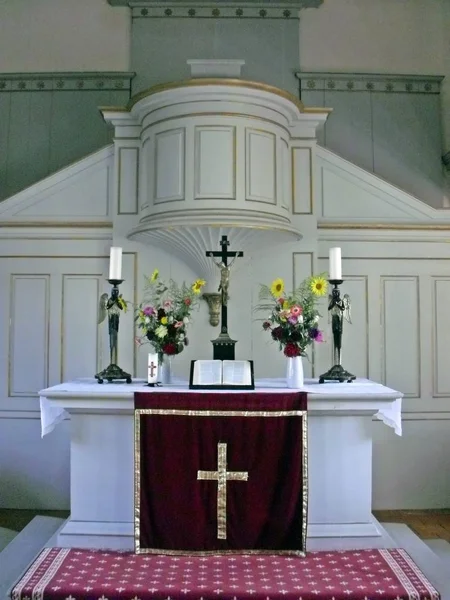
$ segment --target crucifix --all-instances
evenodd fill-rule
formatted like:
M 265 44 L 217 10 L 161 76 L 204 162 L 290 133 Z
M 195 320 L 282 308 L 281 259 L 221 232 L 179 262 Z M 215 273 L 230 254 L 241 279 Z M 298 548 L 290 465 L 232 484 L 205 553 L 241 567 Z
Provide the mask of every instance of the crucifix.
M 227 539 L 227 481 L 231 480 L 240 481 L 248 481 L 248 471 L 243 472 L 231 471 L 227 471 L 227 443 L 218 442 L 218 462 L 216 471 L 208 471 L 198 470 L 197 475 L 197 480 L 213 480 L 217 481 L 218 490 L 217 491 L 217 539 Z
M 221 332 L 218 338 L 212 341 L 214 350 L 213 358 L 216 360 L 235 360 L 234 344 L 237 342 L 229 337 L 227 320 L 228 312 L 227 313 L 229 296 L 228 296 L 230 273 L 231 267 L 236 259 L 244 256 L 243 251 L 228 251 L 227 248 L 230 244 L 226 235 L 223 235 L 220 242 L 221 250 L 217 251 L 207 251 L 206 256 L 211 258 L 218 257 L 221 262 L 214 260 L 214 264 L 220 269 L 220 282 L 218 290 L 221 294 Z M 233 259 L 228 264 L 228 258 Z
M 157 368 L 157 365 L 152 361 L 149 366 L 150 372 L 150 377 L 154 377 L 156 368 Z

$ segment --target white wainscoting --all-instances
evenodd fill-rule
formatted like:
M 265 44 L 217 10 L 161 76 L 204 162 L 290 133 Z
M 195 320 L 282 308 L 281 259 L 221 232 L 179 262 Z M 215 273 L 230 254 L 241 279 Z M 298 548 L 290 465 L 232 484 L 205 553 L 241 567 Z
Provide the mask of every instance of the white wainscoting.
M 0 304 L 3 308 L 0 325 L 0 348 L 3 359 L 0 365 L 0 506 L 11 508 L 45 508 L 68 509 L 69 463 L 68 423 L 64 423 L 45 439 L 40 438 L 39 400 L 37 394 L 40 389 L 68 379 L 90 376 L 109 365 L 109 342 L 107 320 L 98 326 L 98 301 L 101 293 L 109 291 L 109 284 L 105 281 L 108 265 L 108 256 L 48 256 L 37 254 L 46 242 L 36 243 L 37 253 L 32 256 L 3 256 L 0 262 Z M 133 315 L 131 311 L 121 318 L 121 334 L 119 340 L 119 365 L 134 374 L 136 358 Z M 123 286 L 124 297 L 134 303 L 136 253 L 124 253 L 123 270 L 126 281 Z

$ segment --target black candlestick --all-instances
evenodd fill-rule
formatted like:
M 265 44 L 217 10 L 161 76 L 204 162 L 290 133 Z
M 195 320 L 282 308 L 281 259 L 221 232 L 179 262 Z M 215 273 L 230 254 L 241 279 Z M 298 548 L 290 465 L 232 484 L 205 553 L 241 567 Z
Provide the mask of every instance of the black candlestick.
M 333 366 L 325 373 L 319 377 L 319 383 L 323 383 L 326 381 L 351 382 L 357 377 L 344 369 L 341 364 L 343 325 L 344 318 L 351 324 L 350 313 L 350 298 L 346 293 L 341 300 L 339 286 L 344 282 L 341 279 L 337 280 L 333 279 L 328 281 L 333 287 L 329 304 L 328 311 L 331 316 L 331 320 L 333 340 Z
M 126 383 L 132 383 L 131 375 L 122 370 L 117 364 L 118 358 L 118 335 L 119 329 L 120 313 L 123 309 L 122 303 L 119 294 L 119 286 L 124 280 L 108 279 L 108 282 L 113 286 L 110 298 L 106 300 L 108 294 L 104 294 L 100 300 L 101 304 L 100 309 L 104 311 L 108 316 L 108 323 L 110 346 L 110 363 L 108 367 L 94 376 L 101 385 L 105 379 L 110 383 L 114 380 L 126 380 Z M 106 302 L 102 305 L 104 296 Z

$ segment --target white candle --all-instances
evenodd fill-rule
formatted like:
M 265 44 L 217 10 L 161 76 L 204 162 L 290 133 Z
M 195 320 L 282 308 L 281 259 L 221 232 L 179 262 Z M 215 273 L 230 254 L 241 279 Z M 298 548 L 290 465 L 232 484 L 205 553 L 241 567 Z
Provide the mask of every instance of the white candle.
M 121 274 L 122 268 L 122 248 L 118 247 L 111 247 L 110 252 L 110 256 L 109 279 L 112 280 L 122 280 Z
M 342 267 L 341 252 L 341 248 L 337 247 L 335 248 L 330 248 L 329 253 L 329 280 L 342 280 Z
M 148 353 L 148 383 L 156 383 L 158 379 L 158 353 Z

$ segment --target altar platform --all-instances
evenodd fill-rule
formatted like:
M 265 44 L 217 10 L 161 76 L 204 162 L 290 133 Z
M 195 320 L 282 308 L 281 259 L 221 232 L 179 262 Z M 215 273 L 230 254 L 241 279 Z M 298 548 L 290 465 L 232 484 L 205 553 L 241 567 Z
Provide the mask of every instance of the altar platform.
M 67 547 L 134 549 L 134 393 L 138 391 L 188 392 L 187 384 L 180 383 L 162 388 L 148 388 L 143 380 L 136 380 L 130 385 L 118 383 L 98 385 L 94 379 L 80 379 L 40 391 L 43 435 L 47 435 L 62 420 L 70 416 L 71 422 L 71 515 L 58 534 L 57 545 Z M 372 445 L 371 422 L 375 415 L 401 435 L 401 393 L 368 380 L 357 380 L 350 384 L 320 384 L 313 380 L 306 380 L 303 390 L 308 393 L 308 422 L 309 504 L 307 549 L 336 548 L 384 548 L 396 546 L 394 541 L 372 515 Z M 255 391 L 286 392 L 283 380 L 257 380 Z

